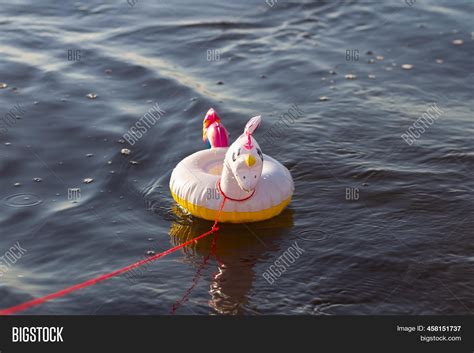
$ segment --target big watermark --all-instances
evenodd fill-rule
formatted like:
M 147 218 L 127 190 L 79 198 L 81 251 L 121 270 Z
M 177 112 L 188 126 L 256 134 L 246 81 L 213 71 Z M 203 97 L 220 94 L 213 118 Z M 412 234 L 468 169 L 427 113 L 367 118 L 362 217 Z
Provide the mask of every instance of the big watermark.
M 154 103 L 156 104 L 146 113 L 123 135 L 123 139 L 125 140 L 132 146 L 153 126 L 155 125 L 166 112 L 159 107 L 158 103 Z
M 17 242 L 1 256 L 0 257 L 0 277 L 4 277 L 2 276 L 7 273 L 9 270 L 18 260 L 22 258 L 22 257 L 27 251 L 26 249 L 22 248 L 19 242 Z
M 428 108 L 405 132 L 401 137 L 407 144 L 411 146 L 444 112 L 438 107 L 436 103 L 432 103 Z
M 280 115 L 280 119 L 269 128 L 263 134 L 258 140 L 271 145 L 280 140 L 284 136 L 287 131 L 287 128 L 296 122 L 297 119 L 301 117 L 304 113 L 297 104 L 293 104 L 286 112 Z
M 270 284 L 274 284 L 278 278 L 280 278 L 301 255 L 305 250 L 300 247 L 296 240 L 282 255 L 275 260 L 273 264 L 268 267 L 266 271 L 262 274 L 263 278 Z

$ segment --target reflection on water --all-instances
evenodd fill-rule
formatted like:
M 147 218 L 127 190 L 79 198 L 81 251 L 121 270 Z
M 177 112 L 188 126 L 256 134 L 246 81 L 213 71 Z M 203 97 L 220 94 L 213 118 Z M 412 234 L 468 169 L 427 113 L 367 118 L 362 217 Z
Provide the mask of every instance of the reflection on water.
M 215 259 L 208 264 L 216 268 L 213 273 L 209 291 L 210 296 L 209 304 L 216 312 L 224 314 L 241 314 L 250 310 L 241 308 L 248 303 L 248 295 L 256 275 L 254 268 L 257 263 L 267 260 L 269 254 L 279 250 L 279 242 L 293 227 L 293 211 L 290 207 L 272 220 L 254 223 L 234 224 L 219 224 L 219 230 L 216 237 L 215 250 L 213 252 L 213 235 L 209 236 L 184 248 L 186 256 L 192 258 L 204 258 L 206 262 L 209 255 Z M 169 232 L 173 245 L 181 244 L 200 235 L 211 228 L 212 223 L 198 220 L 191 222 L 191 218 L 186 218 L 179 206 L 173 206 L 173 211 L 179 220 L 173 221 Z M 197 265 L 197 271 L 201 270 L 202 263 Z

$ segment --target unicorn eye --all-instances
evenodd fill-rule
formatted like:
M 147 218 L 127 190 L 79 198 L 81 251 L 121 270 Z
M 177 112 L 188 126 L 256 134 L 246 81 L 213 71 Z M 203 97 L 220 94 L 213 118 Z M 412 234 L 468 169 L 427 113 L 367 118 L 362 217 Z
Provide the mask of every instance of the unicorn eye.
M 233 152 L 232 157 L 232 159 L 235 163 L 236 159 L 236 152 Z M 239 148 L 237 151 L 237 157 L 240 156 L 241 149 Z
M 257 148 L 257 152 L 263 162 L 263 155 L 260 149 Z

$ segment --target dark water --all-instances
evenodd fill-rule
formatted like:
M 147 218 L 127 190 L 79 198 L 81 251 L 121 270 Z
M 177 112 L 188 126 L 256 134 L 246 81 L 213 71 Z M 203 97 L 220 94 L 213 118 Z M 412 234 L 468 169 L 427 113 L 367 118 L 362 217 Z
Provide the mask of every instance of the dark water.
M 167 186 L 172 168 L 184 157 L 202 148 L 201 125 L 205 113 L 212 105 L 219 113 L 234 140 L 252 115 L 262 114 L 264 122 L 255 136 L 264 152 L 281 161 L 292 173 L 296 188 L 292 204 L 281 216 L 266 222 L 242 225 L 222 225 L 217 242 L 217 254 L 201 267 L 211 248 L 211 238 L 168 256 L 127 277 L 120 276 L 24 312 L 30 314 L 166 314 L 195 282 L 187 302 L 178 307 L 177 314 L 435 314 L 474 313 L 473 153 L 473 3 L 469 1 L 391 1 L 387 2 L 337 1 L 162 1 L 140 0 L 132 6 L 123 0 L 79 2 L 27 1 L 3 2 L 0 17 L 0 81 L 9 85 L 0 91 L 1 119 L 12 109 L 15 116 L 0 138 L 0 255 L 18 242 L 26 252 L 0 277 L 0 307 L 7 307 L 114 270 L 145 257 L 148 251 L 161 252 L 209 229 L 211 223 L 188 217 L 175 208 Z M 130 127 L 156 103 L 167 113 L 133 146 L 118 142 Z M 411 146 L 400 137 L 434 102 L 442 113 Z M 305 251 L 272 285 L 262 275 L 294 243 Z M 294 103 L 304 112 L 293 124 L 280 130 L 280 139 L 262 138 Z M 81 188 L 77 202 L 71 201 L 70 188 Z M 122 148 L 132 149 L 128 157 L 120 153 Z M 85 97 L 89 93 L 97 94 L 96 100 Z M 402 69 L 403 64 L 413 65 L 411 70 Z

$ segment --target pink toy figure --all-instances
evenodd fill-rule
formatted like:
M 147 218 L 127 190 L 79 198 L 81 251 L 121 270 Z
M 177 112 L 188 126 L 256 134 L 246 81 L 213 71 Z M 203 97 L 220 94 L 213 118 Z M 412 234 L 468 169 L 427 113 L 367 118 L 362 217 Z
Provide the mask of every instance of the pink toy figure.
M 209 148 L 222 147 L 229 147 L 228 138 L 228 133 L 214 109 L 210 108 L 207 113 L 203 121 L 203 141 Z

